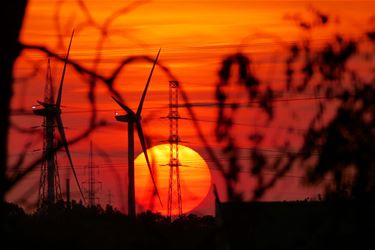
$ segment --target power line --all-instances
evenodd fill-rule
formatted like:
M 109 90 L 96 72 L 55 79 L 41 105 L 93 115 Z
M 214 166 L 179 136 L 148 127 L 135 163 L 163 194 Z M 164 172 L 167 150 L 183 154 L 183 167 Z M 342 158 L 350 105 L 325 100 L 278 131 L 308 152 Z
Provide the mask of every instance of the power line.
M 251 107 L 251 104 L 258 104 L 262 102 L 264 102 L 260 100 L 256 100 L 247 102 L 239 103 L 235 102 L 229 103 L 207 102 L 197 102 L 193 103 L 181 104 L 178 106 L 183 107 L 218 107 L 222 105 L 223 107 L 227 108 L 231 108 L 236 105 L 238 107 Z M 269 100 L 267 101 L 272 102 L 284 102 L 303 101 L 308 101 L 326 99 L 336 99 L 342 97 L 340 96 L 335 96 L 331 97 L 323 96 L 315 96 L 311 97 L 291 98 L 277 98 Z
M 267 128 L 272 129 L 277 129 L 293 131 L 306 132 L 307 130 L 305 129 L 289 127 L 279 127 L 264 125 L 256 124 L 240 123 L 236 122 L 232 122 L 232 125 L 242 126 L 251 127 Z M 212 123 L 217 123 L 217 121 L 215 120 L 199 119 L 195 119 L 195 120 L 196 121 Z M 193 121 L 194 119 L 190 118 L 182 118 L 184 119 Z
M 127 167 L 124 163 L 124 165 L 120 165 L 110 166 L 100 165 L 100 167 L 101 169 L 106 168 L 112 168 L 127 169 Z M 300 175 L 283 175 L 283 177 L 304 179 L 307 177 Z M 268 171 L 263 173 L 265 175 L 270 176 L 274 176 L 278 174 L 273 172 L 269 170 Z M 201 169 L 205 169 L 202 167 L 198 167 L 185 165 L 180 167 L 184 168 L 188 168 Z M 208 165 L 208 169 L 215 171 L 223 171 L 215 167 L 209 166 Z M 237 172 L 244 173 L 251 173 L 251 170 L 240 170 Z M 67 166 L 62 166 L 58 168 L 60 169 L 64 169 L 69 167 Z M 183 161 L 185 162 L 183 163 L 190 163 L 190 162 Z M 82 170 L 84 170 L 84 167 L 81 167 Z M 195 162 L 191 162 L 191 165 L 193 163 L 197 163 Z M 142 166 L 146 168 L 146 165 L 144 165 Z M 79 167 L 75 169 L 80 169 L 80 167 Z M 40 178 L 38 177 L 37 177 L 35 178 Z
M 126 163 L 121 163 L 111 162 L 113 163 L 108 163 L 100 164 L 100 168 L 102 169 L 107 168 L 127 168 L 127 167 Z M 201 161 L 188 160 L 184 160 L 180 162 L 184 163 L 184 167 L 193 167 L 188 164 L 195 165 Z M 76 164 L 74 168 L 79 169 L 83 171 L 87 168 L 87 165 L 83 164 Z M 237 160 L 241 161 L 250 160 L 253 158 L 249 157 L 238 157 Z M 60 164 L 59 169 L 63 170 L 64 169 L 69 169 L 69 165 L 61 165 Z M 281 155 L 278 155 L 266 156 L 266 158 L 278 158 L 282 157 L 282 153 Z M 223 156 L 222 158 L 218 158 L 219 160 L 224 161 L 231 161 Z M 27 168 L 18 168 L 17 170 L 15 169 L 8 169 L 8 171 L 12 170 L 17 171 L 21 170 L 25 170 Z M 206 159 L 203 161 L 208 162 L 216 162 L 210 159 Z M 313 156 L 318 156 L 318 154 L 314 154 Z M 145 165 L 141 165 L 145 167 L 147 166 Z M 213 168 L 211 167 L 209 166 L 209 168 Z
M 251 107 L 251 104 L 258 104 L 263 101 L 257 100 L 252 101 L 239 103 L 234 102 L 230 103 L 223 103 L 223 104 L 216 102 L 194 102 L 182 104 L 177 105 L 180 107 L 218 107 L 222 105 L 226 108 L 231 108 L 235 105 L 238 107 Z M 324 96 L 311 96 L 313 97 L 290 98 L 277 98 L 269 100 L 271 102 L 283 102 L 304 101 L 308 101 L 326 99 L 337 99 L 342 97 L 340 96 L 334 96 L 330 97 Z M 32 115 L 32 112 L 18 109 L 19 110 L 12 110 L 11 115 L 13 116 Z M 75 111 L 66 111 L 63 113 L 89 113 L 93 110 L 77 110 Z M 114 112 L 119 109 L 98 109 L 94 112 Z M 168 108 L 168 106 L 156 106 L 154 107 L 149 107 L 145 109 L 161 109 Z
M 189 53 L 193 50 L 213 50 L 218 51 L 218 49 L 240 49 L 247 48 L 260 47 L 264 48 L 267 46 L 272 46 L 276 45 L 280 46 L 280 49 L 285 49 L 280 45 L 292 45 L 301 41 L 297 40 L 292 40 L 280 42 L 273 41 L 265 42 L 252 42 L 245 44 L 219 44 L 215 41 L 207 41 L 208 45 L 200 45 L 184 46 L 175 46 L 165 47 L 164 50 L 166 54 L 171 53 Z M 126 57 L 143 55 L 147 53 L 147 50 L 140 48 L 124 49 L 120 46 L 113 46 L 107 47 L 100 52 L 105 54 L 107 56 L 122 56 Z M 77 48 L 73 54 L 75 57 L 84 56 L 89 56 L 94 57 L 93 51 L 96 52 L 94 49 L 87 49 Z M 310 39 L 311 42 L 323 42 L 332 41 L 331 37 L 322 38 Z M 39 59 L 44 57 L 42 55 L 37 57 L 37 53 L 33 53 L 34 55 L 27 56 L 32 59 L 33 57 Z M 34 35 L 53 36 L 58 34 L 54 34 L 41 33 Z M 261 53 L 274 54 L 274 50 L 272 53 L 267 50 Z M 148 47 L 156 47 L 158 46 L 151 45 Z M 92 60 L 90 57 L 85 60 Z M 78 58 L 77 61 L 82 60 Z M 257 55 L 260 52 L 256 52 Z M 29 30 L 29 34 L 31 33 Z M 106 60 L 110 59 L 103 59 Z
M 259 151 L 266 152 L 282 153 L 287 154 L 287 153 L 296 154 L 300 152 L 297 150 L 287 150 L 275 148 L 257 147 L 236 147 L 236 149 L 241 150 Z M 40 152 L 36 151 L 23 151 L 25 152 L 21 152 L 18 154 L 12 154 L 9 156 L 13 156 L 15 157 L 24 154 L 24 153 L 29 154 L 36 154 Z M 70 151 L 71 153 L 78 154 L 86 155 L 86 152 L 74 151 Z M 320 154 L 315 154 L 318 155 Z M 192 144 L 194 144 L 193 142 Z

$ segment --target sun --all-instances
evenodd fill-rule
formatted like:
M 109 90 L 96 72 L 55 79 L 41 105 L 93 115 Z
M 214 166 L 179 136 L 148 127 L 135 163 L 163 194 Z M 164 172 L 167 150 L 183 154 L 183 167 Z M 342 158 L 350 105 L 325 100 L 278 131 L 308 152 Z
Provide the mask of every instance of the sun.
M 143 211 L 150 210 L 154 212 L 159 212 L 164 215 L 167 215 L 168 194 L 169 186 L 169 168 L 168 164 L 170 155 L 170 148 L 169 144 L 162 144 L 153 147 L 147 150 L 151 163 L 155 180 L 163 204 L 163 208 L 158 199 L 154 194 L 154 189 L 143 152 L 135 158 L 135 187 L 137 207 L 137 211 Z M 179 144 L 179 159 L 181 166 L 179 167 L 180 175 L 181 196 L 183 213 L 187 213 L 195 208 L 202 202 L 209 192 L 211 184 L 211 175 L 207 163 L 197 152 L 190 148 Z M 172 210 L 173 215 L 178 214 L 177 204 Z

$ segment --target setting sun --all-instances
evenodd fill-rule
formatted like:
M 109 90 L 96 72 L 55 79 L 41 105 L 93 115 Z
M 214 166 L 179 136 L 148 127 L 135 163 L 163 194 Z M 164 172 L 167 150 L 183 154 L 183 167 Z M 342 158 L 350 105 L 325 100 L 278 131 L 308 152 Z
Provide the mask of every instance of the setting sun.
M 135 188 L 138 211 L 150 210 L 164 214 L 168 214 L 167 213 L 169 178 L 169 166 L 168 166 L 170 151 L 169 144 L 161 144 L 148 149 L 147 152 L 150 158 L 157 187 L 164 207 L 161 206 L 156 196 L 153 195 L 154 191 L 150 175 L 147 166 L 143 152 L 135 159 Z M 204 199 L 208 194 L 211 184 L 211 175 L 207 164 L 203 158 L 196 152 L 190 148 L 185 146 L 179 145 L 180 177 L 181 185 L 182 207 L 183 213 L 187 213 L 197 207 Z M 172 214 L 177 214 L 177 208 L 173 206 Z

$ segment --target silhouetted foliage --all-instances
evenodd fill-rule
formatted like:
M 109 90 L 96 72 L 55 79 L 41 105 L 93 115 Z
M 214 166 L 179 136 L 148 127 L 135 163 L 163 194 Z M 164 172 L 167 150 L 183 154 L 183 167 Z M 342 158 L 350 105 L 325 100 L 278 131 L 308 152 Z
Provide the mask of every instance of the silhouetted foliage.
M 316 185 L 323 183 L 326 187 L 326 196 L 330 199 L 374 199 L 375 185 L 375 98 L 374 52 L 374 30 L 368 30 L 359 38 L 351 38 L 337 33 L 332 40 L 321 46 L 312 46 L 311 37 L 303 38 L 301 43 L 296 42 L 288 46 L 285 64 L 285 92 L 304 94 L 313 91 L 318 102 L 317 106 L 311 105 L 315 113 L 308 122 L 308 127 L 303 136 L 304 143 L 296 149 L 291 147 L 292 141 L 286 139 L 278 157 L 268 157 L 261 149 L 262 140 L 268 136 L 265 132 L 249 133 L 249 141 L 255 146 L 250 149 L 250 166 L 242 166 L 239 162 L 239 151 L 233 128 L 235 116 L 241 101 L 228 98 L 229 94 L 221 89 L 231 82 L 234 75 L 238 78 L 233 80 L 239 87 L 244 86 L 248 91 L 248 103 L 257 104 L 268 119 L 268 125 L 274 120 L 274 103 L 283 96 L 259 78 L 250 70 L 251 60 L 247 55 L 240 53 L 228 56 L 223 61 L 218 74 L 219 80 L 217 85 L 216 98 L 219 103 L 216 131 L 217 142 L 224 143 L 223 153 L 229 161 L 228 170 L 222 172 L 226 180 L 229 199 L 234 200 L 241 198 L 241 192 L 235 191 L 233 187 L 238 180 L 240 171 L 248 168 L 257 181 L 257 186 L 253 192 L 253 199 L 258 199 L 280 179 L 295 166 L 302 167 L 306 174 L 306 183 Z M 310 30 L 318 27 L 323 28 L 329 24 L 329 16 L 313 9 L 313 21 L 305 21 L 299 16 L 289 17 L 305 30 Z M 271 169 L 276 173 L 270 178 L 265 178 L 264 169 Z M 238 66 L 238 72 L 232 72 L 234 63 Z M 360 69 L 348 65 L 352 63 L 360 65 Z M 363 72 L 371 76 L 362 76 Z M 366 47 L 368 51 L 364 51 L 362 47 Z M 332 176 L 331 181 L 325 181 Z
M 148 211 L 138 215 L 136 221 L 129 220 L 127 216 L 108 206 L 104 211 L 100 206 L 86 207 L 79 203 L 73 202 L 70 209 L 62 202 L 49 207 L 44 210 L 40 210 L 30 215 L 24 213 L 22 209 L 13 204 L 7 204 L 6 220 L 3 224 L 6 237 L 3 238 L 2 246 L 6 249 L 23 249 L 27 248 L 40 249 L 91 249 L 215 249 L 215 220 L 211 216 L 200 217 L 189 215 L 171 221 L 166 217 Z
M 184 215 L 171 221 L 166 217 L 148 211 L 138 215 L 136 220 L 129 220 L 127 216 L 113 209 L 104 210 L 99 207 L 84 207 L 79 203 L 75 203 L 70 208 L 61 203 L 50 211 L 38 212 L 31 214 L 24 213 L 22 209 L 13 204 L 6 204 L 7 212 L 3 226 L 4 232 L 2 240 L 2 249 L 75 249 L 209 249 L 257 249 L 331 249 L 335 247 L 346 249 L 354 249 L 365 246 L 371 242 L 374 231 L 373 224 L 375 220 L 373 211 L 374 207 L 374 202 L 313 202 L 305 200 L 297 202 L 254 202 L 248 203 L 240 202 L 226 203 L 222 204 L 222 213 L 223 225 L 217 223 L 217 219 L 210 216 L 199 217 L 195 215 Z
M 272 89 L 268 88 L 264 89 L 259 88 L 260 82 L 250 69 L 251 63 L 250 59 L 245 54 L 238 53 L 223 60 L 219 75 L 220 80 L 217 85 L 216 94 L 216 98 L 218 102 L 218 114 L 216 130 L 215 131 L 218 142 L 225 143 L 222 152 L 229 160 L 229 166 L 228 171 L 222 171 L 226 181 L 228 196 L 232 199 L 242 199 L 241 194 L 234 192 L 234 186 L 238 180 L 238 174 L 241 168 L 238 161 L 238 151 L 235 139 L 233 134 L 236 132 L 232 130 L 234 116 L 238 111 L 240 104 L 238 101 L 230 102 L 230 106 L 228 110 L 225 106 L 227 103 L 229 93 L 224 92 L 224 88 L 230 84 L 231 73 L 234 66 L 238 65 L 238 79 L 236 79 L 237 84 L 245 86 L 247 93 L 249 102 L 257 101 L 262 109 L 266 112 L 270 119 L 273 117 L 273 109 L 270 102 L 274 96 Z M 263 139 L 258 135 L 250 135 L 251 139 L 260 141 Z M 259 157 L 255 157 L 253 158 L 260 159 Z

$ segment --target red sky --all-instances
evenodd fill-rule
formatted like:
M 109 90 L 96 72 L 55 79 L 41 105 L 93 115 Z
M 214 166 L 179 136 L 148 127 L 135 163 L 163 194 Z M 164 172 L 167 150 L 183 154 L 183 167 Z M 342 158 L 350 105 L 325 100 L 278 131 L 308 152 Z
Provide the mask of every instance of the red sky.
M 240 51 L 250 55 L 254 63 L 252 68 L 260 78 L 271 82 L 274 87 L 282 86 L 284 69 L 282 65 L 285 59 L 283 49 L 278 40 L 289 43 L 304 35 L 288 17 L 299 15 L 308 19 L 312 8 L 330 15 L 334 21 L 331 28 L 316 30 L 310 34 L 317 45 L 329 40 L 337 31 L 356 36 L 368 25 L 368 19 L 375 11 L 373 1 L 238 1 L 188 0 L 180 1 L 136 1 L 130 11 L 119 16 L 109 25 L 109 34 L 102 50 L 102 60 L 98 68 L 101 74 L 108 75 L 123 58 L 132 55 L 156 55 L 158 48 L 162 48 L 160 62 L 170 68 L 180 81 L 192 102 L 214 101 L 214 88 L 217 81 L 217 72 L 224 55 Z M 92 62 L 99 37 L 99 31 L 91 26 L 84 26 L 87 17 L 76 0 L 59 1 L 35 0 L 29 2 L 21 37 L 24 43 L 42 45 L 63 55 L 72 29 L 76 29 L 70 57 L 88 68 L 92 67 Z M 100 173 L 102 188 L 99 196 L 102 202 L 107 202 L 107 192 L 112 191 L 112 201 L 118 208 L 123 208 L 126 197 L 125 179 L 126 167 L 126 125 L 117 125 L 95 131 L 89 138 L 111 157 L 111 165 L 96 152 L 95 163 L 102 166 Z M 31 106 L 43 98 L 46 67 L 46 58 L 42 54 L 32 51 L 25 51 L 17 62 L 15 73 L 16 81 L 13 108 L 31 110 Z M 81 132 L 88 119 L 87 83 L 72 68 L 68 66 L 63 98 L 64 112 L 63 117 L 68 138 L 72 138 Z M 145 103 L 144 117 L 152 118 L 143 128 L 152 140 L 152 146 L 168 136 L 167 122 L 158 118 L 169 112 L 165 107 L 168 103 L 168 79 L 158 67 L 154 74 Z M 132 108 L 136 106 L 152 65 L 138 62 L 126 67 L 115 82 L 123 97 Z M 316 196 L 320 189 L 300 186 L 301 172 L 296 168 L 271 191 L 266 195 L 265 200 L 280 200 L 303 199 L 308 196 Z M 284 128 L 291 124 L 290 116 L 292 112 L 306 112 L 312 104 L 306 102 L 294 107 L 278 107 L 274 126 L 279 128 L 267 129 L 268 139 L 262 147 L 273 150 L 281 143 L 274 138 L 286 136 Z M 189 142 L 186 146 L 191 147 L 205 158 L 211 170 L 212 180 L 219 188 L 220 195 L 225 199 L 225 190 L 221 176 L 203 149 L 190 121 L 181 121 L 180 137 Z M 84 1 L 95 23 L 102 24 L 108 16 L 123 8 L 128 1 L 108 1 L 88 0 Z M 40 151 L 33 151 L 41 148 L 40 136 L 20 134 L 12 130 L 10 140 L 10 160 L 14 161 L 28 141 L 35 142 L 27 155 L 28 161 L 40 155 Z M 99 117 L 115 122 L 113 118 L 114 111 L 120 111 L 103 85 L 99 83 L 97 90 Z M 215 108 L 195 108 L 202 129 L 214 148 L 218 149 L 214 136 Z M 259 129 L 253 124 L 261 124 L 261 119 L 254 120 L 257 109 L 243 110 L 237 121 L 238 136 Z M 88 160 L 88 139 L 70 147 L 79 176 L 84 179 L 84 167 Z M 36 170 L 8 195 L 8 199 L 14 201 L 39 180 L 39 171 Z M 11 120 L 25 129 L 42 124 L 40 117 L 13 115 Z M 195 212 L 200 213 L 213 213 L 213 196 L 210 192 L 207 198 Z M 254 184 L 246 171 L 241 174 L 239 189 L 248 191 Z M 59 80 L 62 63 L 51 60 L 56 84 Z M 67 161 L 62 152 L 59 162 L 62 167 L 61 179 L 66 175 Z M 36 76 L 25 81 L 22 77 L 28 75 L 38 64 L 40 69 Z M 241 141 L 239 147 L 250 148 L 247 141 Z M 292 135 L 297 147 L 300 140 L 299 135 Z M 61 45 L 58 38 L 59 32 L 64 37 Z M 114 176 L 113 171 L 117 171 L 121 184 Z M 300 121 L 296 124 L 302 128 L 307 125 Z M 181 110 L 182 115 L 188 116 L 185 111 Z M 140 151 L 137 143 L 136 153 Z

